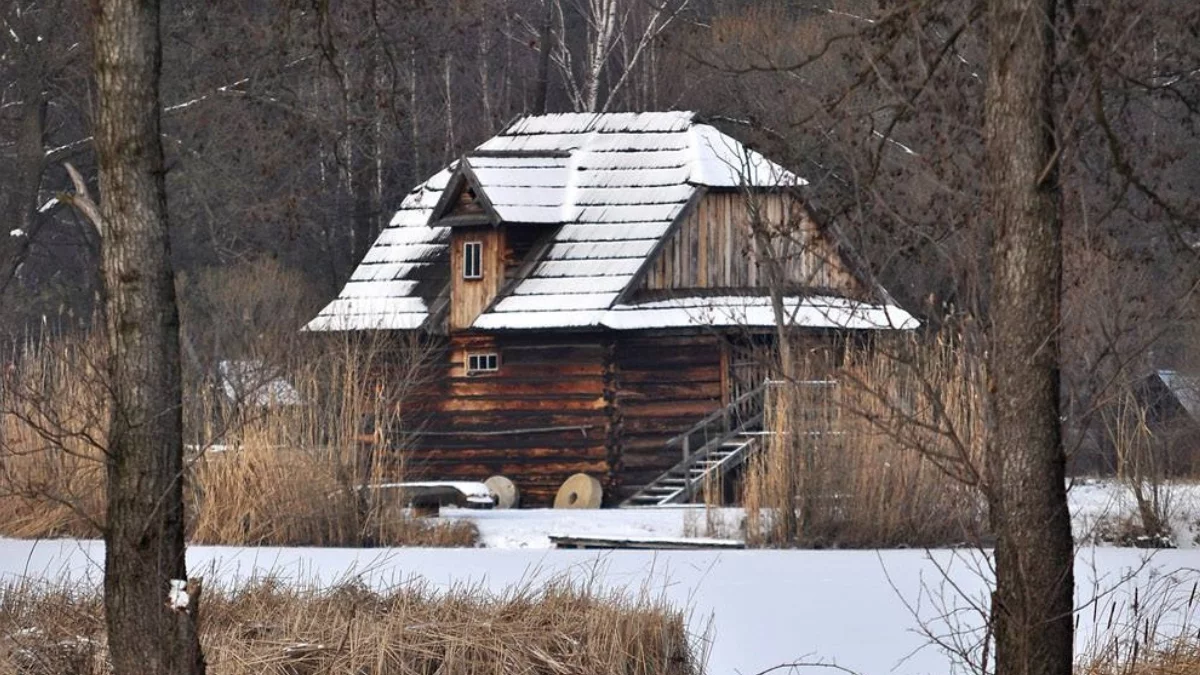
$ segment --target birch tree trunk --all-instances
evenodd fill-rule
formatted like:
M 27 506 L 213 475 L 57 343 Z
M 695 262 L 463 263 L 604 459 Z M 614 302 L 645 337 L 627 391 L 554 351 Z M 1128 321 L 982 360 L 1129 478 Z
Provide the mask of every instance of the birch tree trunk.
M 1065 461 L 1059 418 L 1059 305 L 1061 278 L 1061 240 L 1053 117 L 1051 111 L 1055 0 L 989 0 L 990 43 L 985 122 L 986 207 L 994 225 L 989 402 L 992 431 L 987 463 L 990 515 L 997 542 L 995 554 L 996 584 L 992 607 L 997 675 L 1069 675 L 1072 671 L 1073 547 L 1065 489 Z
M 98 0 L 93 3 L 95 69 L 98 107 L 95 130 L 104 227 L 102 259 L 109 347 L 108 373 L 112 399 L 107 462 L 107 514 L 104 593 L 109 647 L 117 675 L 203 673 L 204 664 L 195 628 L 198 585 L 192 587 L 193 595 L 171 597 L 172 581 L 186 579 L 182 482 L 182 432 L 178 318 L 169 248 L 158 86 L 161 64 L 158 3 L 153 0 Z
M 589 36 L 586 56 L 582 104 L 583 108 L 580 112 L 598 112 L 601 79 L 616 30 L 617 18 L 617 0 L 590 0 L 588 7 Z

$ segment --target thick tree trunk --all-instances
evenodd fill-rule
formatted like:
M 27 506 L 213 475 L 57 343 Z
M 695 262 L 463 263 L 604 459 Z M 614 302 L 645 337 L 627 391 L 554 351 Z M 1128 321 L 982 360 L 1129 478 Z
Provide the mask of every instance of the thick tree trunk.
M 992 525 L 996 534 L 996 586 L 992 607 L 997 675 L 1070 674 L 1072 669 L 1073 548 L 1065 489 L 1065 456 L 1061 441 L 1059 411 L 1059 304 L 1061 277 L 1061 241 L 1050 95 L 1053 60 L 1053 27 L 1055 0 L 989 0 L 990 45 L 985 127 L 988 214 L 994 222 L 993 273 L 991 296 L 990 422 L 993 426 L 988 458 L 988 493 Z
M 98 107 L 95 132 L 104 225 L 103 257 L 112 405 L 107 464 L 108 498 L 104 592 L 109 645 L 116 674 L 198 674 L 205 669 L 195 629 L 196 598 L 171 602 L 172 580 L 186 580 L 182 483 L 182 430 L 178 319 L 169 249 L 160 126 L 158 85 L 161 61 L 158 3 L 152 0 L 98 0 L 94 1 L 94 50 Z

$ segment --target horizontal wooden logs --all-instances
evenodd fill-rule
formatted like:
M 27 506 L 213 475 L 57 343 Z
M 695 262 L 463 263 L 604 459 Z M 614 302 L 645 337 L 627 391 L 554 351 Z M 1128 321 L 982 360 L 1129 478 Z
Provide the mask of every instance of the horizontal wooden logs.
M 662 473 L 680 459 L 681 448 L 667 448 L 665 443 L 720 407 L 723 397 L 721 345 L 716 335 L 668 336 L 584 334 L 560 335 L 517 334 L 453 335 L 436 361 L 439 374 L 434 378 L 412 428 L 418 432 L 406 455 L 406 470 L 423 478 L 481 480 L 499 472 L 519 485 L 526 505 L 548 505 L 562 481 L 575 472 L 587 473 L 600 479 L 611 496 L 634 488 Z M 496 351 L 501 365 L 497 372 L 467 376 L 464 367 L 467 353 Z

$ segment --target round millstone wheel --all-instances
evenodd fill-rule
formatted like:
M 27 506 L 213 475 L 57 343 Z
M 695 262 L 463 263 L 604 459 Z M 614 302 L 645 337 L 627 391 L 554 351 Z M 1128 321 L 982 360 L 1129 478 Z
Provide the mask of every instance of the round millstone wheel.
M 600 482 L 595 478 L 586 474 L 580 473 L 571 476 L 565 481 L 558 491 L 554 503 L 554 509 L 596 509 L 600 507 L 603 495 L 603 491 Z
M 496 508 L 501 509 L 507 509 L 516 508 L 519 503 L 520 497 L 519 491 L 516 485 L 511 480 L 504 476 L 500 475 L 496 475 L 487 479 L 484 483 L 496 498 Z

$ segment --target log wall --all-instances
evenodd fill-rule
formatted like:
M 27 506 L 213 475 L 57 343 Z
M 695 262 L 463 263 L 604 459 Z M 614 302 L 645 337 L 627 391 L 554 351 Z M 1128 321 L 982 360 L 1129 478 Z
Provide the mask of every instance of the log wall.
M 525 505 L 548 505 L 566 476 L 582 471 L 610 483 L 611 395 L 605 395 L 611 379 L 611 345 L 596 336 L 459 336 L 450 337 L 439 367 L 444 376 L 428 395 L 430 399 L 406 462 L 411 476 L 435 479 L 483 480 L 494 474 L 505 475 L 519 485 Z M 500 370 L 494 374 L 467 375 L 464 363 L 467 353 L 494 351 L 500 354 Z
M 538 337 L 461 335 L 450 337 L 436 367 L 445 375 L 426 393 L 415 438 L 405 457 L 407 474 L 413 479 L 480 480 L 502 473 L 519 485 L 525 506 L 549 506 L 562 482 L 573 473 L 584 472 L 601 479 L 609 505 L 660 474 L 679 460 L 679 450 L 665 451 L 665 442 L 722 406 L 722 361 L 720 341 L 715 337 L 630 337 L 607 334 L 547 336 Z M 468 353 L 491 351 L 500 353 L 500 371 L 494 374 L 468 376 L 463 363 Z
M 619 418 L 615 423 L 619 438 L 614 469 L 614 501 L 618 501 L 663 473 L 682 458 L 681 450 L 664 448 L 667 441 L 693 426 L 705 417 L 723 406 L 723 375 L 722 340 L 714 335 L 681 337 L 647 336 L 622 336 L 615 344 L 616 399 Z

